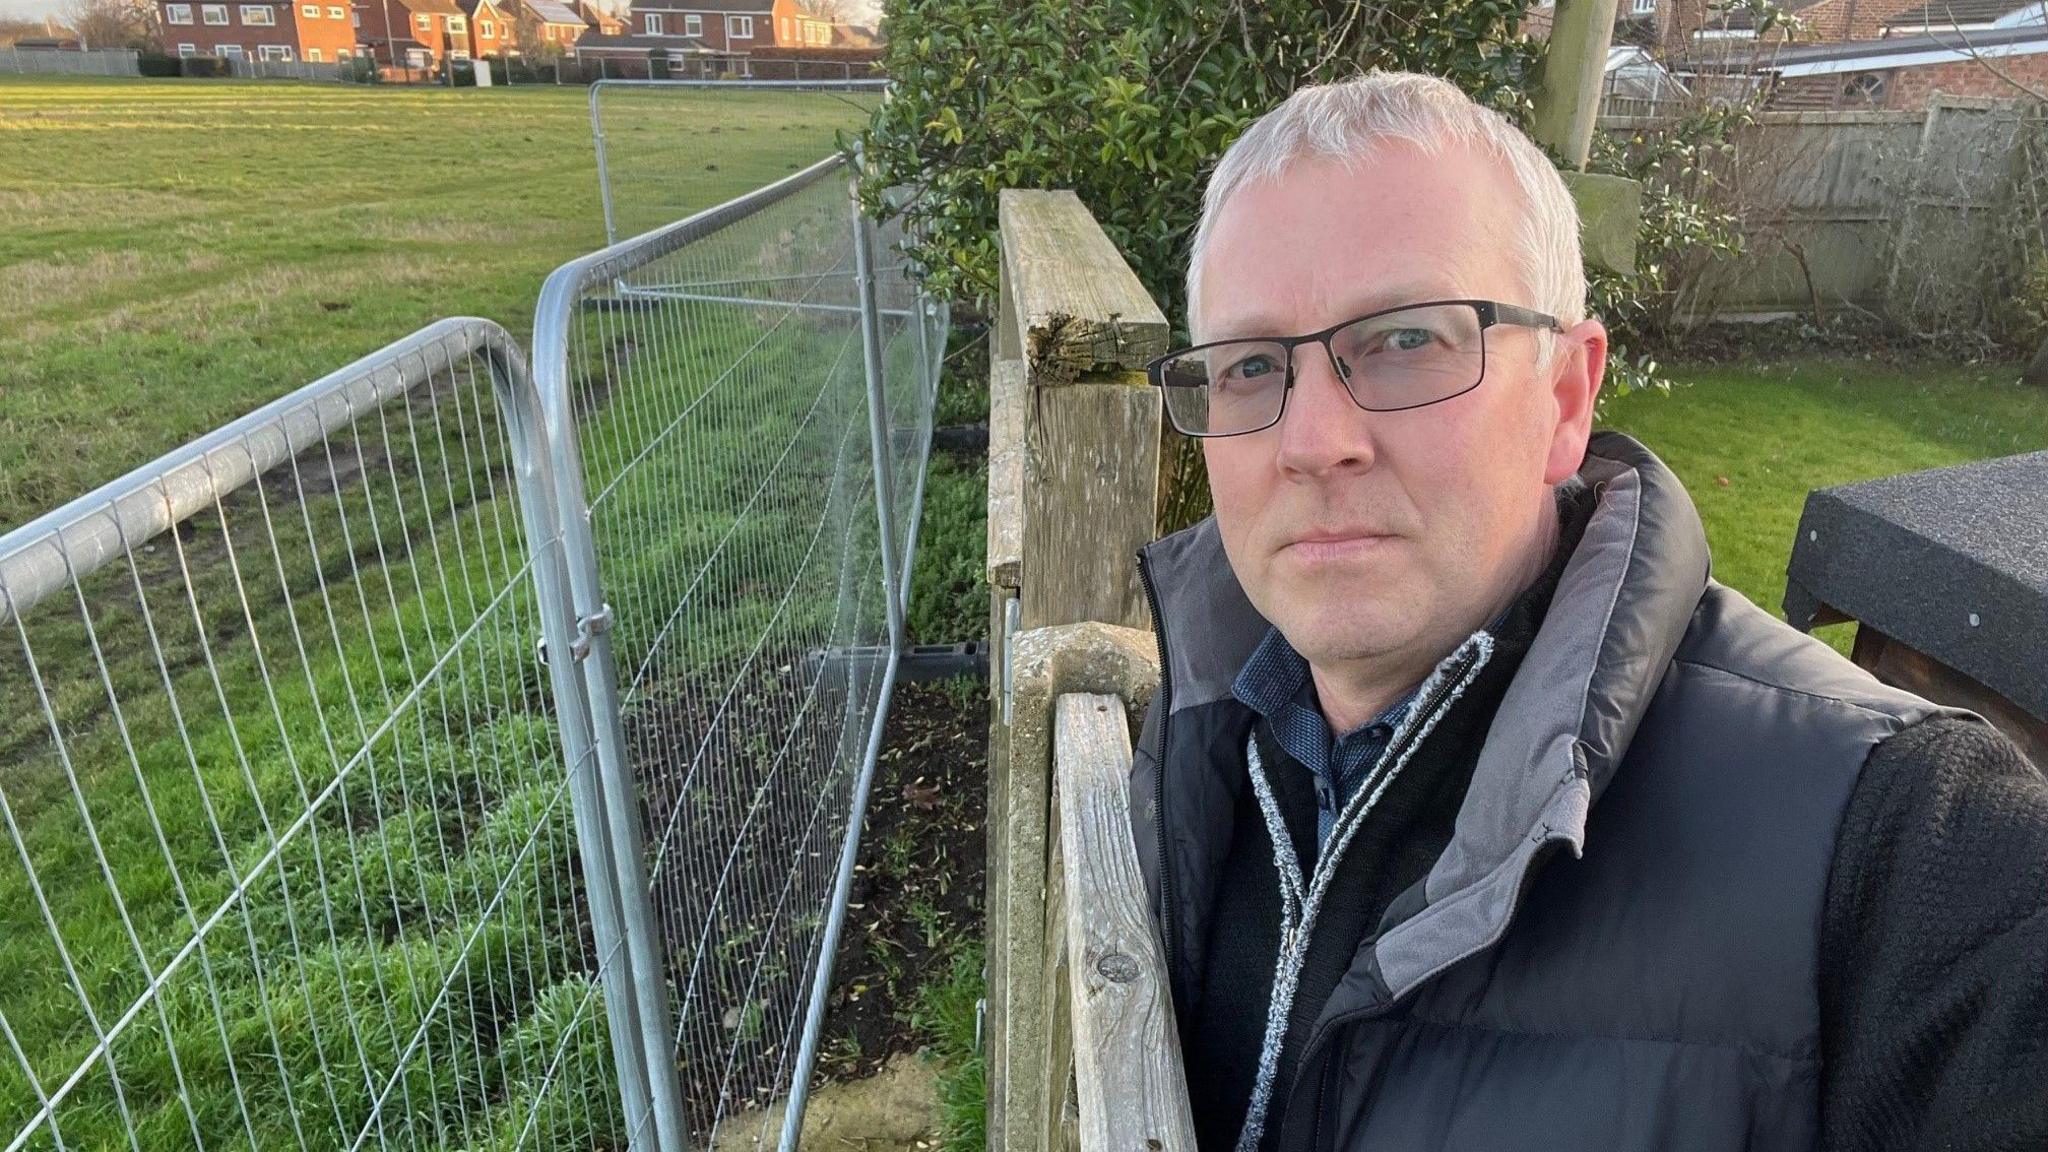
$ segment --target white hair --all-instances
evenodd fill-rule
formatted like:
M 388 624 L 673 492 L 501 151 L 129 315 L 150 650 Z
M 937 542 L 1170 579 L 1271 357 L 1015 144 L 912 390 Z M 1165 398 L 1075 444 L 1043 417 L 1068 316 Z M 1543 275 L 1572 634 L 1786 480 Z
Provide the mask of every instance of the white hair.
M 1335 158 L 1352 171 L 1386 141 L 1401 141 L 1434 156 L 1453 146 L 1465 146 L 1505 162 L 1521 199 L 1515 264 L 1529 299 L 1511 302 L 1552 314 L 1567 328 L 1584 318 L 1586 290 L 1577 209 L 1565 184 L 1547 155 L 1499 113 L 1478 104 L 1447 81 L 1417 73 L 1371 72 L 1346 81 L 1302 88 L 1254 123 L 1224 154 L 1207 185 L 1187 272 L 1188 323 L 1192 333 L 1199 315 L 1201 269 L 1216 220 L 1231 198 L 1250 185 L 1278 176 L 1292 161 L 1308 158 Z M 1553 341 L 1542 342 L 1546 362 Z

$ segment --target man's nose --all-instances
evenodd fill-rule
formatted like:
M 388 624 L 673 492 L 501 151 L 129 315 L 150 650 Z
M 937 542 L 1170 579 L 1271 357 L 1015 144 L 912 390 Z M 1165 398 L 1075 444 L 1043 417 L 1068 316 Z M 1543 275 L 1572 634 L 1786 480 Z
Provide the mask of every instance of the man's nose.
M 1324 349 L 1311 345 L 1297 349 L 1293 360 L 1294 381 L 1279 428 L 1278 465 L 1285 471 L 1314 476 L 1345 470 L 1364 471 L 1372 465 L 1374 454 L 1368 423 L 1372 416 L 1359 407 L 1349 394 Z

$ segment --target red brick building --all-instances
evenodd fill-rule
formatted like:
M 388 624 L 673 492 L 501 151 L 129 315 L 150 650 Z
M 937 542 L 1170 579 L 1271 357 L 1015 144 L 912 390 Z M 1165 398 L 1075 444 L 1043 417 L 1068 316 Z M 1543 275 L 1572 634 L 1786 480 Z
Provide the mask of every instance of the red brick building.
M 464 16 L 468 41 L 467 51 L 475 58 L 501 58 L 517 54 L 516 26 L 503 5 L 493 0 L 456 0 Z
M 830 48 L 840 39 L 839 30 L 844 26 L 828 18 L 812 15 L 796 0 L 774 0 L 772 11 L 772 44 L 762 45 L 783 48 Z
M 634 0 L 624 35 L 586 35 L 576 48 L 579 59 L 609 59 L 644 65 L 651 58 L 660 58 L 673 76 L 751 75 L 748 58 L 754 49 L 775 46 L 774 0 Z
M 625 20 L 607 8 L 600 6 L 592 0 L 574 0 L 572 6 L 585 25 L 587 31 L 602 35 L 624 35 L 627 30 Z
M 589 27 L 583 15 L 561 0 L 503 0 L 506 10 L 534 42 L 528 47 L 536 54 L 554 55 L 571 53 Z
M 475 57 L 468 14 L 453 0 L 356 0 L 358 49 L 386 67 L 415 71 L 433 71 L 450 59 L 469 59 Z
M 349 60 L 355 53 L 357 39 L 349 0 L 265 0 L 212 3 L 201 0 L 157 0 L 156 13 L 166 51 L 177 56 L 217 56 L 256 60 L 328 63 Z
M 1770 107 L 1776 109 L 1874 109 L 1920 111 L 1932 94 L 2013 99 L 2021 95 L 2007 79 L 2037 88 L 2048 87 L 2048 26 L 2033 25 L 1957 34 L 1954 30 L 1826 44 L 1757 45 L 1753 57 L 1694 61 L 1694 66 L 1708 73 L 1744 73 L 1761 78 L 1768 86 Z

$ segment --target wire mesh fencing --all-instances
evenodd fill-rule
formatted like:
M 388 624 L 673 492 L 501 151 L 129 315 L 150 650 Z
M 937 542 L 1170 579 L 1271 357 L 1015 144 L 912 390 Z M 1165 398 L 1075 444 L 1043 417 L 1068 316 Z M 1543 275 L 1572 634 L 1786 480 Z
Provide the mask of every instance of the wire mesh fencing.
M 59 50 L 0 48 L 0 74 L 57 75 L 71 75 L 111 77 L 140 75 L 139 53 L 131 49 Z
M 560 561 L 535 397 L 521 358 L 501 329 L 482 321 L 443 321 L 0 538 L 0 972 L 0 1149 L 490 1149 L 623 1146 L 634 1136 L 616 1090 L 604 992 L 622 976 L 615 925 L 594 921 L 578 866 L 578 790 L 593 778 L 577 703 L 552 701 L 533 638 L 547 632 Z
M 637 1020 L 612 1023 L 641 1035 L 662 1146 L 707 1145 L 734 1125 L 790 1148 L 810 1075 L 869 782 L 894 674 L 946 314 L 923 299 L 853 204 L 846 161 L 820 162 L 750 195 L 564 266 L 545 287 L 535 323 L 535 376 L 558 435 L 556 477 L 575 613 L 591 643 L 584 659 L 607 815 L 633 825 L 614 838 L 629 961 L 636 966 Z
M 360 74 L 352 63 L 302 60 L 271 60 L 258 57 L 239 56 L 226 58 L 226 63 L 231 76 L 244 79 L 284 79 L 339 82 L 357 80 Z
M 782 142 L 859 130 L 882 99 L 886 82 L 840 80 L 832 79 L 783 81 L 705 80 L 601 80 L 590 85 L 590 113 L 608 241 L 613 242 L 673 223 L 715 205 L 692 197 L 705 170 L 738 171 L 748 177 L 748 187 L 764 186 L 800 168 Z M 804 153 L 804 161 L 823 153 L 813 149 Z
M 532 374 L 502 328 L 481 319 L 437 323 L 0 537 L 0 971 L 0 1149 L 685 1149 L 739 1122 L 791 1149 L 817 1048 L 864 808 L 898 660 L 946 313 L 914 288 L 893 250 L 897 237 L 859 215 L 846 158 L 837 157 L 561 268 L 542 289 Z

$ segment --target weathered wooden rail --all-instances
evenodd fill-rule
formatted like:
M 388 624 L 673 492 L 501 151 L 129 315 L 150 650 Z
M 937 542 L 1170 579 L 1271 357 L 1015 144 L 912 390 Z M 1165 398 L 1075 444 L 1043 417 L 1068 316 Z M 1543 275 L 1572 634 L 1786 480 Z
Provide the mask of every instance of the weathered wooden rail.
M 990 1148 L 1192 1152 L 1194 1144 L 1171 1001 L 1129 830 L 1128 776 L 1133 732 L 1157 682 L 1154 646 L 1134 552 L 1154 535 L 1162 428 L 1160 399 L 1142 376 L 1142 364 L 1167 346 L 1167 322 L 1109 240 L 1072 193 L 1012 191 L 1001 200 L 1002 286 L 991 375 L 988 571 L 992 638 L 988 930 L 988 1091 Z

